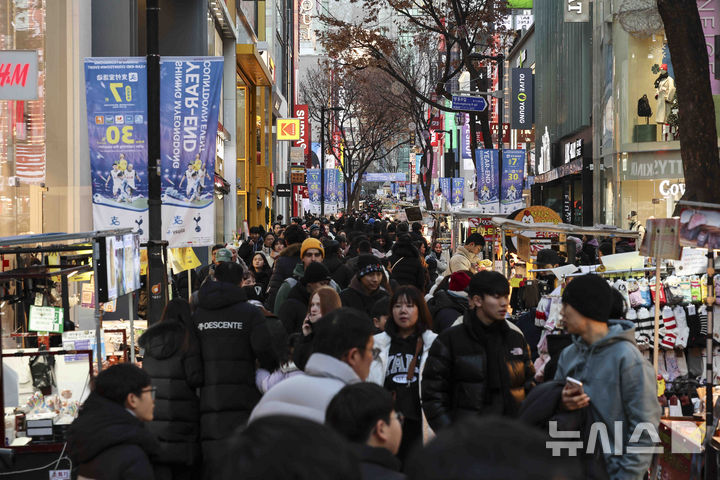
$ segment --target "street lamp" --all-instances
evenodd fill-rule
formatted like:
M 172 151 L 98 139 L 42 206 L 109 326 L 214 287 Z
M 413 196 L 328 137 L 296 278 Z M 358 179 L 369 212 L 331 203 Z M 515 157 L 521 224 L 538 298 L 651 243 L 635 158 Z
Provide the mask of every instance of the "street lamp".
M 325 210 L 325 187 L 324 180 L 325 158 L 325 111 L 340 111 L 345 110 L 341 107 L 322 107 L 321 109 L 321 139 L 320 178 L 321 188 L 320 203 L 321 201 L 320 212 L 321 216 L 324 216 Z

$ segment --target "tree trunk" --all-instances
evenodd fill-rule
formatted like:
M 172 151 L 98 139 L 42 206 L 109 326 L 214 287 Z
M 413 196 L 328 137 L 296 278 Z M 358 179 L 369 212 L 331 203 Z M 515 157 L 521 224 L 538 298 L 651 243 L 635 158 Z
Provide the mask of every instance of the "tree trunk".
M 664 24 L 674 70 L 679 110 L 679 125 L 681 152 L 686 188 L 683 200 L 720 203 L 720 189 L 715 185 L 720 177 L 720 161 L 718 149 L 715 112 L 710 83 L 710 75 L 707 49 L 696 0 L 657 0 L 658 8 Z

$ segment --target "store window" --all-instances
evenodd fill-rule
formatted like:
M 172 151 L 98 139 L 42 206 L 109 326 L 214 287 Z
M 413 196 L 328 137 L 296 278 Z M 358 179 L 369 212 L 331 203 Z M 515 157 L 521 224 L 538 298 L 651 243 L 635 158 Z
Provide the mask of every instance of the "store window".
M 0 50 L 38 50 L 38 99 L 30 101 L 0 101 L 0 237 L 29 233 L 42 233 L 41 218 L 33 218 L 31 212 L 42 208 L 42 195 L 34 194 L 45 181 L 46 170 L 45 93 L 46 64 L 45 59 L 46 24 L 46 0 L 0 0 L 0 33 Z
M 640 222 L 644 223 L 649 217 L 663 218 L 672 217 L 675 207 L 685 190 L 684 178 L 673 178 L 671 179 L 643 180 L 629 180 L 621 182 L 621 191 L 623 210 L 623 228 L 628 226 L 625 218 L 630 211 L 636 211 Z
M 625 41 L 616 42 L 616 63 L 619 69 L 621 85 L 619 89 L 621 117 L 622 144 L 645 142 L 668 141 L 678 141 L 678 118 L 677 99 L 674 82 L 675 76 L 665 36 L 662 31 L 645 38 L 637 38 L 620 30 Z

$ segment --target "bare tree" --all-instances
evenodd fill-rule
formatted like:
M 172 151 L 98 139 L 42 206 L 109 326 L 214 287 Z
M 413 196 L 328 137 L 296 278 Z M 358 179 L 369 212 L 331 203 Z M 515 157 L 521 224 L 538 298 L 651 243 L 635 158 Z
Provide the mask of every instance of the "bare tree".
M 657 0 L 658 8 L 663 21 L 674 68 L 679 112 L 679 126 L 681 150 L 686 189 L 682 199 L 714 203 L 720 203 L 720 191 L 714 183 L 720 176 L 720 160 L 718 152 L 715 109 L 712 97 L 707 47 L 696 0 Z
M 311 119 L 320 122 L 321 116 L 321 108 L 336 107 L 343 108 L 339 111 L 329 110 L 325 120 L 331 126 L 325 129 L 325 140 L 342 171 L 347 194 L 347 205 L 357 206 L 362 185 L 363 176 L 373 164 L 382 161 L 393 153 L 400 146 L 408 143 L 407 122 L 404 118 L 404 113 L 390 105 L 383 105 L 376 93 L 382 90 L 390 80 L 383 72 L 373 69 L 366 69 L 361 71 L 347 70 L 334 70 L 325 65 L 310 71 L 301 86 L 301 96 L 309 106 Z M 339 135 L 339 145 L 332 137 Z

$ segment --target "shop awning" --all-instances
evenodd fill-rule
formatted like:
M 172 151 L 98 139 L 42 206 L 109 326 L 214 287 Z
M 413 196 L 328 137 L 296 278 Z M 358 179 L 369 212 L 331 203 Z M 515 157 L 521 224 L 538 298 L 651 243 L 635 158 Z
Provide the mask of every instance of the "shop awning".
M 262 59 L 256 45 L 254 44 L 238 44 L 236 47 L 237 62 L 243 72 L 254 85 L 259 86 L 270 86 L 273 84 L 272 75 Z
M 501 217 L 492 217 L 492 222 L 506 232 L 521 232 L 525 231 L 532 232 L 544 232 L 557 233 L 571 235 L 590 235 L 608 237 L 619 237 L 640 238 L 639 232 L 632 230 L 625 230 L 608 225 L 600 225 L 592 227 L 586 226 L 580 226 L 562 223 L 557 224 L 547 223 L 537 223 L 531 224 L 505 218 Z

